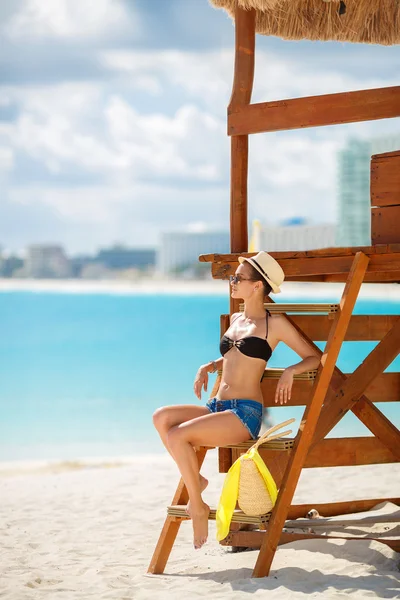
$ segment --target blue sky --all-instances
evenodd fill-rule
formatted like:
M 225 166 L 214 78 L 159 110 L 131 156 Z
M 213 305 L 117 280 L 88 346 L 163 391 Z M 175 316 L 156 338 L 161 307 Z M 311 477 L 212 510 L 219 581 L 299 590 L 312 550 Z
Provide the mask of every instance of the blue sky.
M 230 95 L 233 66 L 233 24 L 224 12 L 211 7 L 206 0 L 4 0 L 0 5 L 0 234 L 0 246 L 18 252 L 30 243 L 61 242 L 70 253 L 94 251 L 98 248 L 118 241 L 133 246 L 156 245 L 161 230 L 178 229 L 188 224 L 203 222 L 213 227 L 227 228 L 229 221 L 229 140 L 226 135 L 226 107 Z M 250 141 L 249 216 L 271 225 L 296 214 L 314 222 L 336 222 L 336 154 L 349 137 L 371 138 L 400 131 L 399 119 L 359 124 L 252 136 Z M 258 35 L 256 70 L 253 102 L 358 89 L 398 85 L 399 47 L 285 41 Z

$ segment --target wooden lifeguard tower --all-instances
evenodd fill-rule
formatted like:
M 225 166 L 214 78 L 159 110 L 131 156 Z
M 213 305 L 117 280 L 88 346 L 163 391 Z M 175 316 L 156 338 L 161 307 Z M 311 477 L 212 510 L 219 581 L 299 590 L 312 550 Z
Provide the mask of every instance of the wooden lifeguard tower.
M 271 253 L 285 271 L 286 281 L 345 282 L 340 304 L 334 305 L 293 305 L 268 303 L 269 310 L 283 313 L 313 346 L 315 341 L 327 340 L 318 371 L 304 374 L 294 379 L 291 404 L 306 407 L 295 439 L 275 441 L 262 445 L 260 452 L 280 488 L 277 501 L 271 513 L 255 518 L 236 511 L 232 520 L 231 531 L 221 544 L 260 548 L 252 576 L 268 576 L 277 545 L 300 539 L 322 537 L 315 533 L 291 533 L 286 526 L 290 520 L 304 517 L 312 507 L 325 517 L 366 511 L 385 499 L 400 506 L 400 498 L 376 498 L 336 503 L 292 505 L 293 496 L 303 468 L 391 463 L 400 462 L 400 431 L 376 406 L 375 402 L 391 402 L 400 400 L 400 372 L 384 372 L 400 351 L 400 318 L 396 315 L 353 315 L 353 309 L 363 282 L 381 283 L 390 282 L 400 283 L 400 151 L 371 156 L 371 246 L 327 249 L 303 252 L 283 252 Z M 235 67 L 233 89 L 228 109 L 228 134 L 231 138 L 231 214 L 230 221 L 231 255 L 201 255 L 200 261 L 210 262 L 214 279 L 226 279 L 236 270 L 238 256 L 248 251 L 247 207 L 248 136 L 255 133 L 339 124 L 396 117 L 400 116 L 400 86 L 270 102 L 251 104 L 254 69 L 255 34 L 259 33 L 291 39 L 334 40 L 392 45 L 400 42 L 400 5 L 396 0 L 363 2 L 351 0 L 212 0 L 213 5 L 227 9 L 235 21 Z M 180 480 L 149 567 L 151 573 L 163 572 L 182 521 L 188 519 L 183 507 L 188 501 L 185 485 Z M 379 342 L 353 373 L 342 373 L 336 365 L 342 342 L 371 340 Z M 325 437 L 350 409 L 374 435 L 366 437 L 334 439 Z M 283 370 L 267 368 L 262 383 L 264 406 L 273 406 L 276 384 Z M 250 442 L 232 447 L 219 448 L 219 471 L 226 472 L 239 455 L 250 446 Z M 400 551 L 400 537 L 376 539 Z M 229 327 L 229 315 L 221 315 L 221 334 Z M 256 530 L 239 530 L 237 523 L 252 523 Z M 208 448 L 198 448 L 197 455 L 201 466 Z M 240 304 L 231 298 L 230 313 L 240 310 Z M 215 518 L 215 510 L 211 510 L 210 518 Z

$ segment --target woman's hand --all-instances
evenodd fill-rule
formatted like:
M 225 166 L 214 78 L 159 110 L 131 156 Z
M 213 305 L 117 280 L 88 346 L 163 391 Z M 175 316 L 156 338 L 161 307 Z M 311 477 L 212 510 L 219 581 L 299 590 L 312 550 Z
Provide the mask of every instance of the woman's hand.
M 289 367 L 285 369 L 280 378 L 277 387 L 275 397 L 275 403 L 285 404 L 291 399 L 291 392 L 293 383 L 294 373 L 293 368 Z
M 208 366 L 204 365 L 199 368 L 195 378 L 194 385 L 194 392 L 198 399 L 202 399 L 201 398 L 202 387 L 204 386 L 204 391 L 207 392 L 208 380 L 208 372 L 207 367 Z

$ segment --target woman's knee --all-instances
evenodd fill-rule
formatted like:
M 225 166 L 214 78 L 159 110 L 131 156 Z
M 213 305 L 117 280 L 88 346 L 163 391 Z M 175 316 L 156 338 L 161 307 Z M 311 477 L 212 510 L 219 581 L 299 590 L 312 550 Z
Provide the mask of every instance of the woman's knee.
M 166 407 L 159 407 L 153 414 L 153 418 L 152 416 L 154 426 L 157 430 L 164 429 L 167 425 L 167 414 Z

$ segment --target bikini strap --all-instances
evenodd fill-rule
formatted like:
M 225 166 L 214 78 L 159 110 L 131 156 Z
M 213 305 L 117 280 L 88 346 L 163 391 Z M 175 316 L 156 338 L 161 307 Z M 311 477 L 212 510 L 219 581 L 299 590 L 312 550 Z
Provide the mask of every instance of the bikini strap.
M 268 316 L 270 316 L 270 314 L 268 310 L 266 310 L 266 335 L 265 339 L 267 340 L 268 334 Z
M 231 324 L 238 318 L 240 317 L 240 313 L 238 314 L 237 315 L 232 321 L 231 319 Z

